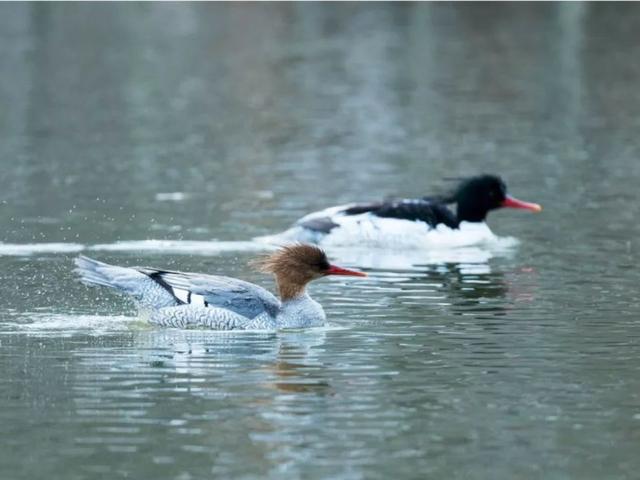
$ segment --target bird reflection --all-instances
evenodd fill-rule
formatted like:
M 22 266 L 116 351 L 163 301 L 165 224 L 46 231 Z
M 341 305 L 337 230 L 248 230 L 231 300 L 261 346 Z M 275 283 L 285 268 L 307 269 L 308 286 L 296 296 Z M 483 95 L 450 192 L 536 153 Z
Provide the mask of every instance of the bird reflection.
M 177 374 L 187 375 L 191 377 L 210 378 L 222 370 L 240 370 L 234 374 L 233 382 L 238 384 L 256 382 L 259 386 L 286 392 L 306 393 L 310 392 L 327 394 L 332 389 L 323 371 L 323 364 L 316 356 L 315 349 L 324 344 L 327 331 L 321 328 L 302 331 L 260 332 L 214 332 L 170 329 L 150 331 L 139 339 L 146 344 L 144 351 L 150 350 L 152 354 L 148 364 L 152 367 L 173 368 Z
M 316 341 L 311 341 L 307 333 L 298 333 L 284 334 L 280 339 L 277 354 L 273 363 L 265 368 L 265 371 L 273 375 L 273 380 L 267 383 L 266 386 L 285 392 L 296 393 L 313 393 L 330 394 L 332 389 L 324 373 L 321 363 L 315 359 L 313 347 L 324 344 L 325 332 L 321 332 L 321 342 L 315 334 Z
M 383 270 L 371 273 L 372 280 L 394 285 L 393 301 L 399 302 L 408 308 L 442 308 L 456 315 L 466 315 L 473 313 L 495 315 L 506 315 L 515 303 L 531 301 L 535 298 L 537 276 L 535 270 L 526 267 L 515 270 L 504 270 L 493 267 L 487 262 L 447 262 L 432 264 L 414 265 L 411 270 L 391 271 Z

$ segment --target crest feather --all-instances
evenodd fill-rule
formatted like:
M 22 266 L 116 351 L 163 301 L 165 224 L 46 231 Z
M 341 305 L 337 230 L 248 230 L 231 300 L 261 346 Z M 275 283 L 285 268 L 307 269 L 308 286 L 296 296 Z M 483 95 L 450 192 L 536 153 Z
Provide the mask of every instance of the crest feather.
M 296 268 L 296 266 L 321 266 L 328 265 L 328 261 L 325 253 L 322 249 L 314 245 L 298 243 L 285 246 L 275 252 L 255 259 L 249 264 L 259 271 L 265 273 L 277 273 L 283 270 Z

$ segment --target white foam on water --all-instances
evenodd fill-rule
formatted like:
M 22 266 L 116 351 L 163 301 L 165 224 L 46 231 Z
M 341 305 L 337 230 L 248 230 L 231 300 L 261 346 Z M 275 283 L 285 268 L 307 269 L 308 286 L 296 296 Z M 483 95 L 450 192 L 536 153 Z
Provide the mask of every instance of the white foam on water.
M 158 201 L 172 201 L 177 202 L 185 200 L 189 195 L 184 192 L 163 192 L 155 194 L 155 199 Z
M 275 246 L 253 241 L 200 241 L 166 240 L 142 240 L 140 241 L 122 241 L 111 243 L 92 245 L 87 247 L 88 250 L 97 251 L 126 252 L 132 251 L 137 252 L 152 252 L 178 254 L 203 255 L 208 255 L 229 252 L 257 252 L 276 249 Z
M 34 243 L 18 244 L 0 243 L 0 256 L 26 256 L 40 254 L 53 254 L 76 253 L 88 251 L 135 252 L 149 252 L 198 255 L 212 255 L 227 252 L 257 252 L 273 250 L 278 247 L 263 242 L 249 241 L 199 241 L 177 240 L 157 240 L 151 239 L 147 240 L 116 241 L 118 242 L 90 245 L 85 245 L 77 243 L 66 243 L 62 242 L 50 243 Z
M 36 243 L 18 244 L 0 243 L 0 256 L 26 256 L 38 254 L 57 253 L 74 253 L 83 251 L 85 249 L 84 245 L 76 243 L 52 242 L 54 243 Z
M 138 317 L 122 316 L 80 315 L 47 313 L 24 313 L 12 320 L 4 321 L 0 333 L 5 335 L 10 334 L 23 333 L 35 335 L 68 336 L 75 334 L 102 335 L 113 334 L 138 328 L 143 328 L 143 324 Z

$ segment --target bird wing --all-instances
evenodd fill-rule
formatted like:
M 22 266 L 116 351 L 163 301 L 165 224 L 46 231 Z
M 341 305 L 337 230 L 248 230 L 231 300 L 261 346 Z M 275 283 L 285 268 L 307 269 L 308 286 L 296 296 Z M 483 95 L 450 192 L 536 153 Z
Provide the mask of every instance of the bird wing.
M 368 213 L 383 218 L 392 218 L 411 221 L 422 221 L 433 227 L 441 223 L 455 229 L 458 223 L 455 215 L 445 204 L 435 198 L 407 199 L 389 199 L 379 202 L 343 205 L 310 214 L 299 220 L 296 225 L 324 233 L 328 233 L 334 228 L 338 226 L 339 218 L 346 216 L 354 216 Z
M 442 223 L 451 228 L 456 228 L 458 224 L 456 216 L 445 204 L 439 203 L 430 199 L 406 199 L 397 201 L 386 202 L 380 205 L 376 210 L 372 210 L 373 214 L 379 217 L 400 219 L 412 221 L 421 221 L 426 223 L 432 227 Z
M 137 270 L 147 275 L 170 292 L 182 303 L 203 306 L 213 306 L 226 309 L 248 318 L 252 319 L 265 312 L 274 317 L 280 308 L 280 301 L 272 294 L 263 288 L 251 283 L 229 277 L 201 274 L 160 270 L 149 268 L 137 268 Z

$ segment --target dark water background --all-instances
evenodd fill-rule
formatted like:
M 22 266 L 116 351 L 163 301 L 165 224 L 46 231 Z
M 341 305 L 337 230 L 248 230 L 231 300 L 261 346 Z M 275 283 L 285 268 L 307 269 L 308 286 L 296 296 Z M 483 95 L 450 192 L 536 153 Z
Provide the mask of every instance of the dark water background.
M 3 480 L 114 478 L 311 478 L 636 479 L 640 470 L 640 275 L 637 270 L 640 159 L 640 7 L 633 4 L 65 4 L 21 3 L 0 5 L 0 349 L 0 475 Z M 281 230 L 303 213 L 341 202 L 426 194 L 444 185 L 442 178 L 484 172 L 502 173 L 515 196 L 544 204 L 544 213 L 496 212 L 489 221 L 496 234 L 518 237 L 521 245 L 507 253 L 387 268 L 371 268 L 368 280 L 317 282 L 311 293 L 325 306 L 331 325 L 320 331 L 271 334 L 224 334 L 152 329 L 130 319 L 131 307 L 119 298 L 77 285 L 69 261 L 82 246 L 150 240 L 208 241 L 211 251 L 196 256 L 161 250 L 93 252 L 104 260 L 222 273 L 272 285 L 245 265 L 255 252 L 217 246 Z M 50 253 L 31 243 L 57 242 Z

